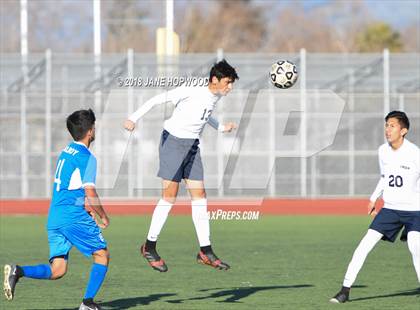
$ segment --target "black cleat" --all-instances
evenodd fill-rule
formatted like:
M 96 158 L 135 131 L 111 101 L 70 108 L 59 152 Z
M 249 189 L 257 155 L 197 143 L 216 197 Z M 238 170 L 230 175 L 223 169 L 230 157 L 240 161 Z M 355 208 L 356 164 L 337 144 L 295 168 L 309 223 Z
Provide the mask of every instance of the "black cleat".
M 332 298 L 330 300 L 331 303 L 344 303 L 348 301 L 349 301 L 349 289 L 341 289 L 340 292 L 339 292 Z
M 94 302 L 93 301 L 86 303 L 82 302 L 82 303 L 79 308 L 79 310 L 100 310 L 103 308 L 101 307 L 97 304 Z
M 6 299 L 11 301 L 14 297 L 14 293 L 16 285 L 19 279 L 19 277 L 17 273 L 17 266 L 12 264 L 6 264 L 4 267 L 4 292 Z
M 220 270 L 226 270 L 230 269 L 230 266 L 226 263 L 222 262 L 212 251 L 210 252 L 205 253 L 201 250 L 197 255 L 197 262 L 201 264 L 208 265 Z
M 153 269 L 158 271 L 161 272 L 167 272 L 168 268 L 164 261 L 158 254 L 156 250 L 146 250 L 145 245 L 144 243 L 140 248 L 141 255 L 146 259 L 148 263 Z

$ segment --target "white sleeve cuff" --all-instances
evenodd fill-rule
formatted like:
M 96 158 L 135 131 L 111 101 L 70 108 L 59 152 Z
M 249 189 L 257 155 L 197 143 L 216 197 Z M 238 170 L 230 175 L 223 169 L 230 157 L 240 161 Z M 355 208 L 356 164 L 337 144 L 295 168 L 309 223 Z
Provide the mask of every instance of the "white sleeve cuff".
M 137 120 L 134 116 L 133 118 L 133 113 L 132 116 L 131 114 L 129 118 L 128 116 L 128 120 L 132 121 L 134 123 L 138 122 L 137 121 Z
M 89 183 L 83 183 L 82 186 L 84 188 L 88 186 L 91 186 L 96 187 L 95 183 L 87 182 Z

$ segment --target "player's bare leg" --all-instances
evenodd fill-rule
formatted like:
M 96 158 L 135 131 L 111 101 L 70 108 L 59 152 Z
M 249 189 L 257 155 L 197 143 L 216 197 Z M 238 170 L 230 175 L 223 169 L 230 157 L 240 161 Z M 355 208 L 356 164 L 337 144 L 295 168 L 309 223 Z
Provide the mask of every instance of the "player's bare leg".
M 63 277 L 67 272 L 67 260 L 61 257 L 56 257 L 58 258 L 54 258 L 50 265 L 51 267 L 51 275 L 50 279 L 53 280 L 57 280 Z
M 162 180 L 162 199 L 160 199 L 153 213 L 152 219 L 149 230 L 146 242 L 140 247 L 141 254 L 148 262 L 151 267 L 156 270 L 162 272 L 166 272 L 168 269 L 167 265 L 157 252 L 156 247 L 156 243 L 159 235 L 165 223 L 173 204 L 175 203 L 178 192 L 179 187 L 179 183 L 174 181 L 166 180 Z
M 162 198 L 166 201 L 172 204 L 174 204 L 175 203 L 179 188 L 179 182 L 172 181 L 168 180 L 162 180 Z
M 210 237 L 210 226 L 207 211 L 207 203 L 206 194 L 203 181 L 199 180 L 195 180 L 185 179 L 186 184 L 191 197 L 192 213 L 192 217 L 196 232 L 200 247 L 200 251 L 197 255 L 197 262 L 202 264 L 209 265 L 217 269 L 223 270 L 227 270 L 231 267 L 219 259 L 214 253 L 211 246 Z

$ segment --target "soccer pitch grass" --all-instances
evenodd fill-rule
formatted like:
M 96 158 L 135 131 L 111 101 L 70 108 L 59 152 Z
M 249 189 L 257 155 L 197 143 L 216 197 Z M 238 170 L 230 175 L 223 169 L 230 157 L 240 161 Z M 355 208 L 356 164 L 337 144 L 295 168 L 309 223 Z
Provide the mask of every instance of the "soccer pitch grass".
M 256 221 L 212 221 L 212 239 L 215 251 L 222 259 L 231 264 L 232 269 L 226 272 L 216 270 L 196 263 L 197 243 L 190 216 L 171 216 L 159 239 L 158 250 L 169 266 L 168 273 L 160 273 L 151 269 L 140 255 L 138 249 L 146 234 L 150 220 L 149 216 L 123 216 L 111 218 L 111 226 L 103 232 L 111 252 L 111 263 L 107 277 L 97 299 L 105 309 L 339 309 L 420 309 L 420 297 L 416 291 L 418 285 L 411 259 L 406 243 L 397 242 L 393 244 L 381 242 L 368 258 L 351 293 L 352 301 L 343 305 L 331 304 L 327 301 L 339 290 L 347 265 L 356 246 L 366 231 L 371 219 L 367 217 L 299 216 L 264 216 Z M 56 281 L 46 281 L 23 279 L 17 285 L 15 301 L 10 302 L 1 297 L 0 309 L 77 309 L 81 301 L 90 271 L 90 260 L 84 257 L 74 248 L 70 255 L 68 273 L 64 278 Z M 46 218 L 34 216 L 2 216 L 0 220 L 0 263 L 38 264 L 46 262 L 48 257 L 47 235 L 44 226 Z

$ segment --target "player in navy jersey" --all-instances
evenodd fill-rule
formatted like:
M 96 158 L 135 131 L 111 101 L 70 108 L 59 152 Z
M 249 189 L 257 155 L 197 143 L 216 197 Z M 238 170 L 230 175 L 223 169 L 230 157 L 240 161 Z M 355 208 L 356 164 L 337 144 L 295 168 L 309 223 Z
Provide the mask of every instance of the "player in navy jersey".
M 106 228 L 109 224 L 109 219 L 101 204 L 95 189 L 97 161 L 94 155 L 89 151 L 89 147 L 95 138 L 95 115 L 91 109 L 73 112 L 67 119 L 67 127 L 74 141 L 65 147 L 58 159 L 54 178 L 53 191 L 49 212 L 47 226 L 49 246 L 49 264 L 44 264 L 33 266 L 29 266 L 10 264 L 4 265 L 4 292 L 7 300 L 12 300 L 15 296 L 15 288 L 19 278 L 25 278 L 55 280 L 63 277 L 66 273 L 70 250 L 74 246 L 83 254 L 88 257 L 93 257 L 93 263 L 87 288 L 79 310 L 102 309 L 93 300 L 100 288 L 107 272 L 109 260 L 109 253 L 106 242 L 102 236 L 100 228 Z M 85 201 L 93 211 L 88 212 L 85 208 Z M 95 214 L 100 217 L 101 223 L 95 219 Z

